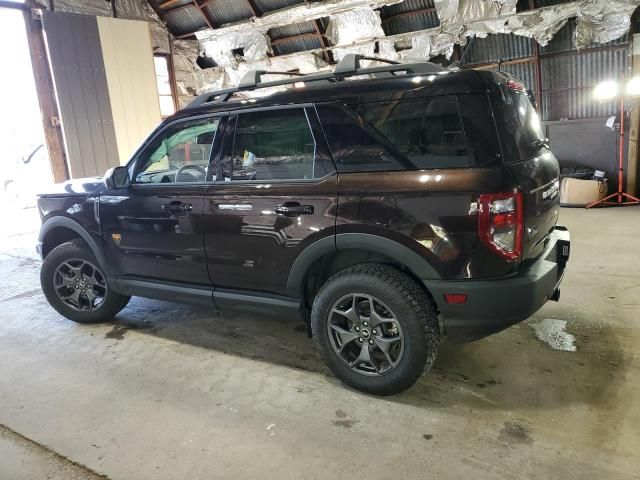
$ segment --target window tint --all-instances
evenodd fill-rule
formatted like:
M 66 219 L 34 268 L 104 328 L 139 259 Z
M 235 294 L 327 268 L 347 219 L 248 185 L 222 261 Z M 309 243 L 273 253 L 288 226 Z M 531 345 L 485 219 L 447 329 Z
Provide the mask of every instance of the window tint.
M 252 112 L 238 115 L 231 157 L 225 160 L 222 173 L 224 180 L 267 180 L 310 179 L 314 178 L 316 146 L 304 109 L 283 109 L 285 110 Z
M 496 161 L 501 153 L 495 124 L 488 98 L 486 94 L 465 94 L 457 96 L 459 106 L 463 120 L 465 133 L 470 150 L 473 154 L 477 165 L 484 165 L 492 163 Z
M 456 97 L 452 96 L 419 98 L 408 101 L 398 99 L 382 102 L 362 103 L 351 108 L 351 112 L 342 115 L 332 108 L 322 108 L 321 119 L 339 169 L 343 171 L 379 171 L 405 169 L 452 168 L 473 166 L 474 162 L 468 148 L 463 126 L 458 109 Z
M 339 172 L 376 171 L 386 171 L 403 170 L 410 167 L 401 154 L 395 150 L 383 136 L 369 125 L 365 124 L 364 120 L 355 111 L 333 107 L 318 107 L 318 111 L 324 131 Z
M 505 162 L 515 162 L 525 160 L 539 154 L 541 149 L 546 149 L 544 135 L 538 115 L 526 94 L 509 91 L 504 97 L 501 107 L 504 129 L 500 135 L 505 151 Z
M 144 153 L 139 162 L 138 172 L 135 179 L 137 183 L 205 182 L 213 142 L 219 119 L 215 118 L 209 118 L 180 123 L 170 127 L 161 134 Z

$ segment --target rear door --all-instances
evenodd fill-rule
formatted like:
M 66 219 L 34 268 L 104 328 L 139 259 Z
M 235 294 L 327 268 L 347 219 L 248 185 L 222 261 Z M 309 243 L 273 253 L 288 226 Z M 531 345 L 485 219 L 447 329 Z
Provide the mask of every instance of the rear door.
M 231 115 L 224 139 L 223 154 L 217 169 L 215 182 L 206 189 L 204 206 L 205 249 L 209 271 L 216 289 L 251 290 L 286 295 L 288 275 L 292 264 L 307 245 L 322 238 L 334 235 L 336 209 L 337 179 L 313 106 L 292 106 L 283 108 L 245 111 Z
M 100 216 L 106 255 L 119 277 L 142 277 L 146 279 L 204 285 L 210 285 L 203 245 L 203 203 L 209 175 L 209 165 L 218 129 L 222 121 L 221 117 L 207 116 L 174 122 L 162 130 L 138 153 L 130 172 L 132 178 L 130 187 L 116 191 L 105 192 L 100 198 Z

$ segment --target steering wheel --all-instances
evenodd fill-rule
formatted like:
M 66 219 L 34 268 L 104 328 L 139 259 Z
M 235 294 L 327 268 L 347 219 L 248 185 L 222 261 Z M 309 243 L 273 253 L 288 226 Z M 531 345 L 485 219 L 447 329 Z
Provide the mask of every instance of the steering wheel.
M 198 176 L 202 176 L 203 180 L 206 178 L 206 171 L 204 168 L 194 164 L 186 164 L 179 168 L 175 175 L 175 182 L 190 182 L 198 180 Z M 180 178 L 184 175 L 187 178 Z

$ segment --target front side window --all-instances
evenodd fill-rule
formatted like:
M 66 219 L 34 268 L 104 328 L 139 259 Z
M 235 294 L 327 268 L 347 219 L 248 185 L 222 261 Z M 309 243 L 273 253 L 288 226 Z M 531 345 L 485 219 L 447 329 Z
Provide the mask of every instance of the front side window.
M 273 111 L 262 111 L 238 114 L 231 156 L 223 164 L 222 175 L 225 181 L 236 180 L 297 180 L 314 178 L 316 155 L 316 144 L 304 109 L 295 108 Z
M 178 123 L 168 128 L 157 137 L 139 160 L 139 167 L 135 179 L 136 183 L 168 183 L 201 182 L 206 180 L 212 145 L 219 122 L 219 118 L 207 118 Z

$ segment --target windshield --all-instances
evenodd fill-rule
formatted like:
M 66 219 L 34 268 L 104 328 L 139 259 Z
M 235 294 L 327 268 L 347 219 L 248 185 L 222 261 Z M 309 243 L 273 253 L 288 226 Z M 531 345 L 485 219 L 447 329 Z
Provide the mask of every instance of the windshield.
M 546 149 L 546 141 L 538 115 L 527 95 L 510 91 L 504 96 L 503 119 L 503 131 L 500 135 L 505 153 L 505 162 L 515 162 L 524 160 L 539 154 L 541 149 Z

